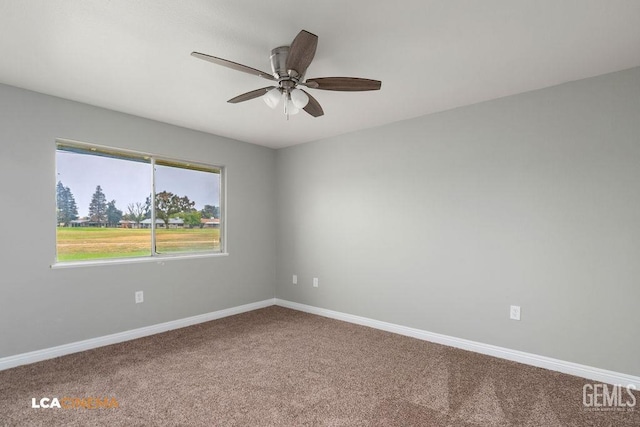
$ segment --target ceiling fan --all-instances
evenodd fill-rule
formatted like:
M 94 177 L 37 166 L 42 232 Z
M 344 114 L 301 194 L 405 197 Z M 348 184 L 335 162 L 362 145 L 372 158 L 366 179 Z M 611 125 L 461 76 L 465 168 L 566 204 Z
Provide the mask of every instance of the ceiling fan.
M 245 93 L 228 100 L 229 103 L 238 103 L 257 98 L 262 96 L 265 102 L 269 107 L 274 108 L 282 101 L 285 115 L 297 114 L 301 108 L 313 117 L 323 116 L 324 112 L 318 101 L 307 92 L 297 86 L 313 89 L 340 91 L 361 91 L 380 90 L 382 81 L 361 78 L 345 77 L 331 77 L 304 79 L 305 72 L 314 58 L 319 37 L 303 29 L 295 38 L 290 46 L 280 46 L 272 50 L 270 58 L 272 74 L 231 61 L 197 52 L 191 52 L 192 56 L 220 65 L 267 79 L 276 82 L 272 85 Z

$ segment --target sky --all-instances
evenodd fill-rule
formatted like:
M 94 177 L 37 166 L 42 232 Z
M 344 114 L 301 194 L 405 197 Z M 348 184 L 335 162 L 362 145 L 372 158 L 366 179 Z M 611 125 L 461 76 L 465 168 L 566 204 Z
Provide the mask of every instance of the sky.
M 75 199 L 80 217 L 88 216 L 89 204 L 98 184 L 100 185 L 107 201 L 116 200 L 116 207 L 127 214 L 127 204 L 139 202 L 144 203 L 151 190 L 151 176 L 150 164 L 126 160 L 62 151 L 56 151 L 57 176 L 56 183 L 60 180 L 65 187 L 69 187 Z M 156 170 L 156 192 L 168 191 L 181 196 L 187 196 L 190 201 L 196 201 L 195 208 L 200 211 L 205 204 L 220 206 L 219 199 L 220 188 L 219 175 L 210 173 L 157 165 Z

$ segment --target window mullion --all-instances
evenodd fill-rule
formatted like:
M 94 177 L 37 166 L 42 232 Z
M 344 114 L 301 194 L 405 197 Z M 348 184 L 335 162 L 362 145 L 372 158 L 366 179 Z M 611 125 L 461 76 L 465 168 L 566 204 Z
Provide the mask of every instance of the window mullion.
M 155 183 L 155 158 L 151 157 L 151 175 L 152 173 L 151 182 L 151 255 L 152 257 L 157 255 L 156 250 L 156 217 L 155 196 L 156 192 Z

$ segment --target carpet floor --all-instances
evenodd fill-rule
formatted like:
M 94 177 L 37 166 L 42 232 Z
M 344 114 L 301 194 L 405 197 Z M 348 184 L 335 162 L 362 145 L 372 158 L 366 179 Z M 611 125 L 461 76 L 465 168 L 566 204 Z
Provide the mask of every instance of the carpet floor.
M 594 382 L 571 376 L 279 307 L 275 306 L 156 335 L 19 367 L 0 372 L 0 426 L 342 426 L 640 426 L 640 394 L 636 393 L 636 410 L 593 411 L 583 405 L 583 386 Z M 54 409 L 32 408 L 32 398 L 38 403 L 43 397 L 56 398 L 68 408 Z M 106 407 L 86 408 L 99 405 L 88 398 L 97 398 Z

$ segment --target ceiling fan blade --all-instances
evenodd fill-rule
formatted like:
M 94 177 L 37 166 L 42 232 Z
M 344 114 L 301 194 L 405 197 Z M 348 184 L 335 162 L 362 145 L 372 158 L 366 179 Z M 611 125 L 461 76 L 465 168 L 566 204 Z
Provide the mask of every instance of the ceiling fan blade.
M 324 115 L 323 109 L 322 108 L 317 100 L 307 92 L 303 90 L 304 93 L 308 96 L 309 100 L 307 104 L 303 109 L 309 114 L 314 117 L 318 117 Z
M 293 77 L 298 77 L 303 75 L 313 59 L 316 51 L 318 40 L 317 36 L 303 29 L 295 38 L 290 46 L 286 64 L 287 71 L 292 70 L 294 71 L 289 74 Z
M 265 79 L 275 81 L 276 79 L 269 73 L 258 70 L 235 62 L 212 56 L 197 52 L 192 52 L 191 55 L 197 58 L 219 65 L 239 71 L 265 78 Z
M 304 83 L 307 87 L 315 89 L 339 91 L 362 91 L 379 90 L 381 87 L 381 81 L 361 78 L 343 77 L 328 77 L 324 78 L 317 78 L 307 79 L 305 83 Z
M 248 92 L 235 97 L 227 101 L 229 103 L 238 103 L 253 99 L 262 96 L 275 87 L 276 86 L 270 86 Z

